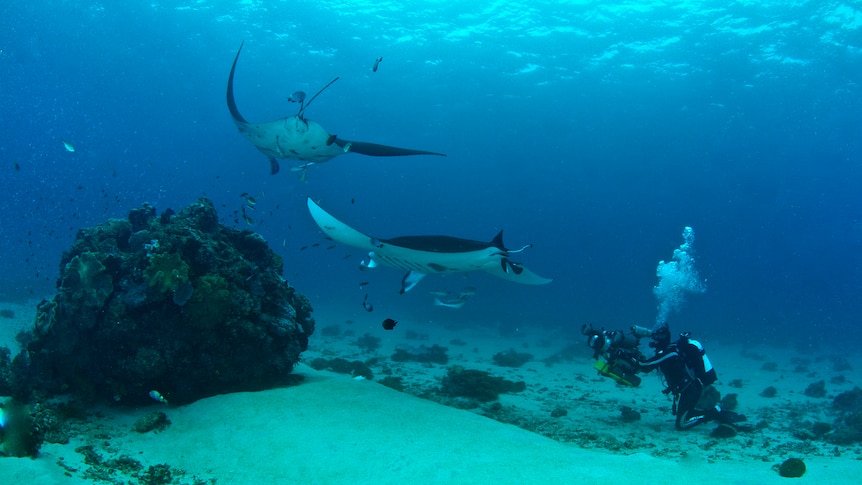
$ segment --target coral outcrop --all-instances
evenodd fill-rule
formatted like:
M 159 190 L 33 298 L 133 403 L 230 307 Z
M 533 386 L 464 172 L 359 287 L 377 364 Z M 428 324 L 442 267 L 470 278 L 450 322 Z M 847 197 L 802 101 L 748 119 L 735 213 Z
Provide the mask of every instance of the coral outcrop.
M 80 231 L 72 247 L 63 255 L 57 294 L 49 301 L 40 302 L 33 331 L 18 338 L 27 344 L 13 366 L 19 374 L 11 379 L 15 396 L 25 398 L 69 392 L 83 399 L 133 404 L 151 403 L 150 390 L 156 390 L 171 403 L 181 403 L 224 392 L 265 387 L 294 380 L 289 376 L 314 329 L 310 303 L 281 277 L 284 262 L 259 235 L 222 226 L 210 200 L 202 199 L 176 213 L 169 210 L 159 216 L 150 204 L 131 211 L 127 220 L 114 220 Z

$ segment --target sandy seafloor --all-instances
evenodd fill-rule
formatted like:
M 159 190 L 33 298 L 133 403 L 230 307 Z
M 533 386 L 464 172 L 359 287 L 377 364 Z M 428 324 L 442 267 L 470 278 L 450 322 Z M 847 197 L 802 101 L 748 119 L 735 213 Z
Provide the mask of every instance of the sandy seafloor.
M 467 328 L 457 324 L 457 310 L 450 321 L 421 327 L 403 321 L 391 333 L 383 330 L 376 315 L 357 315 L 354 310 L 316 309 L 317 331 L 295 372 L 307 378 L 299 386 L 215 396 L 184 406 L 92 409 L 68 444 L 44 444 L 38 458 L 0 458 L 2 483 L 144 483 L 132 474 L 99 472 L 77 449 L 89 444 L 104 461 L 129 455 L 144 466 L 170 464 L 174 483 L 302 483 L 306 484 L 409 483 L 660 483 L 680 480 L 684 483 L 758 484 L 794 481 L 801 483 L 857 483 L 862 467 L 862 445 L 834 446 L 801 433 L 815 421 L 833 422 L 828 408 L 835 395 L 859 385 L 857 377 L 862 361 L 857 354 L 846 358 L 854 370 L 834 371 L 834 362 L 823 353 L 800 354 L 797 349 L 731 346 L 705 342 L 710 357 L 719 372 L 718 390 L 738 393 L 739 408 L 758 429 L 729 438 L 712 438 L 713 423 L 685 432 L 674 431 L 669 401 L 657 376 L 646 375 L 640 388 L 624 388 L 596 375 L 589 352 L 573 331 L 563 335 L 500 331 L 492 326 Z M 441 378 L 452 364 L 527 383 L 527 390 L 467 410 L 467 400 L 446 398 L 437 394 Z M 373 381 L 311 368 L 306 363 L 317 357 L 367 361 L 375 374 Z M 448 364 L 390 361 L 396 346 L 436 345 L 448 347 Z M 34 305 L 0 304 L 15 313 L 15 319 L 0 318 L 0 344 L 15 348 L 14 334 L 32 323 Z M 172 423 L 164 431 L 139 434 L 131 426 L 142 414 L 164 410 Z M 492 355 L 510 349 L 533 354 L 535 359 L 515 369 L 494 365 Z M 776 466 L 790 456 L 804 459 L 808 472 L 800 479 L 781 478 Z M 827 384 L 826 398 L 804 396 L 808 384 L 823 379 Z M 379 349 L 368 351 L 355 344 L 365 333 L 381 338 Z M 403 377 L 404 393 L 375 382 L 386 375 Z M 542 361 L 572 344 L 578 349 L 551 366 Z M 622 405 L 641 412 L 641 420 L 629 422 L 620 419 Z M 758 395 L 767 385 L 778 388 L 774 399 Z M 566 416 L 550 417 L 556 407 L 566 409 Z M 777 364 L 777 370 L 763 370 L 770 361 Z

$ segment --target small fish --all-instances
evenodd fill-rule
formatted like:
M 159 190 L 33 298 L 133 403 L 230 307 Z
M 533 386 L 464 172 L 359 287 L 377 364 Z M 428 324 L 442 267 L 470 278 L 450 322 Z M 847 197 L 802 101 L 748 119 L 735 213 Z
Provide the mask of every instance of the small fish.
M 382 323 L 383 328 L 386 330 L 393 330 L 397 324 L 398 322 L 390 318 L 386 318 Z
M 65 141 L 63 141 L 63 144 L 65 148 L 68 152 L 75 152 L 75 147 L 71 144 Z
M 457 309 L 463 307 L 465 300 L 460 299 L 448 300 L 444 301 L 439 298 L 435 296 L 434 305 Z
M 374 62 L 372 70 L 373 72 L 377 72 L 379 65 L 379 63 L 383 61 L 383 57 L 378 57 Z
M 360 289 L 361 289 L 368 285 L 370 283 L 367 281 L 362 281 L 364 282 L 360 282 L 359 285 Z
M 20 167 L 19 163 L 15 162 L 14 165 L 14 169 L 16 172 L 20 171 Z
M 355 202 L 355 198 L 351 198 L 351 204 L 354 204 Z
M 320 246 L 320 243 L 314 243 L 310 246 L 312 247 L 316 247 Z
M 306 245 L 299 247 L 300 252 L 301 251 L 303 251 L 309 247 Z
M 402 287 L 399 294 L 403 294 L 415 287 L 426 275 L 425 273 L 421 273 L 417 271 L 411 270 L 402 278 Z
M 292 102 L 299 103 L 303 102 L 306 96 L 306 94 L 302 91 L 296 91 L 287 98 L 289 102 Z
M 373 305 L 369 302 L 367 301 L 368 297 L 367 293 L 364 298 L 362 303 L 362 307 L 368 312 L 372 312 L 373 310 Z
M 434 303 L 435 305 L 458 309 L 462 307 L 466 301 L 472 298 L 476 293 L 476 288 L 472 287 L 465 287 L 457 296 L 453 296 L 452 292 L 446 291 L 433 291 L 428 293 L 435 296 Z
M 161 403 L 168 404 L 168 400 L 163 396 L 162 397 L 161 393 L 156 390 L 151 390 L 149 393 L 149 397 L 150 397 L 154 400 Z
M 245 206 L 243 206 L 242 209 L 242 217 L 243 219 L 247 224 L 252 225 L 254 221 L 252 218 L 247 215 L 245 210 Z

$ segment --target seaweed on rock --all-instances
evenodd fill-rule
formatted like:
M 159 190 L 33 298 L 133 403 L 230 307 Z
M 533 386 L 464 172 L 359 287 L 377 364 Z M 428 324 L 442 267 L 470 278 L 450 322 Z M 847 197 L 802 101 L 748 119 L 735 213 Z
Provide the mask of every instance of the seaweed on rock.
M 149 259 L 149 265 L 144 271 L 145 276 L 148 287 L 152 288 L 158 293 L 175 292 L 183 285 L 189 281 L 189 265 L 185 263 L 178 253 L 161 253 L 152 255 Z
M 422 345 L 414 352 L 409 349 L 401 347 L 397 348 L 391 359 L 396 362 L 403 362 L 414 361 L 422 363 L 429 363 L 446 364 L 448 361 L 447 348 L 436 345 L 429 347 Z
M 500 366 L 517 368 L 530 361 L 534 358 L 532 354 L 526 353 L 520 353 L 511 348 L 510 350 L 494 354 L 492 358 L 494 364 Z
M 488 372 L 463 368 L 459 366 L 453 366 L 448 369 L 447 375 L 442 378 L 441 382 L 440 393 L 447 396 L 456 397 L 464 397 L 483 402 L 496 400 L 501 393 L 511 393 L 522 392 L 527 388 L 524 381 L 512 381 L 499 377 L 490 375 Z
M 234 390 L 262 388 L 295 380 L 288 377 L 315 328 L 309 302 L 282 278 L 283 262 L 262 237 L 248 230 L 241 231 L 220 225 L 212 202 L 201 199 L 169 217 L 156 217 L 155 209 L 148 205 L 131 211 L 127 220 L 113 220 L 78 232 L 76 241 L 63 256 L 57 295 L 38 306 L 33 334 L 21 355 L 14 395 L 28 397 L 69 392 L 84 399 L 134 404 L 150 403 L 149 390 L 157 390 L 172 403 L 181 403 Z

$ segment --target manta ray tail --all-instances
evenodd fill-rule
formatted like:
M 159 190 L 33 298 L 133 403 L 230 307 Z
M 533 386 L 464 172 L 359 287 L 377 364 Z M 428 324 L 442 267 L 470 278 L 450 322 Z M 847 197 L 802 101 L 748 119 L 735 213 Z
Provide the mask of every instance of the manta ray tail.
M 303 111 L 325 90 L 329 87 L 340 78 L 335 76 L 335 78 L 318 91 L 306 104 L 303 99 L 303 102 L 301 103 L 299 111 L 297 115 L 300 119 L 303 119 Z
M 335 138 L 334 143 L 343 148 L 345 152 L 357 153 L 370 156 L 386 157 L 393 156 L 428 155 L 445 156 L 445 154 L 428 151 L 403 148 L 365 142 L 349 141 Z

